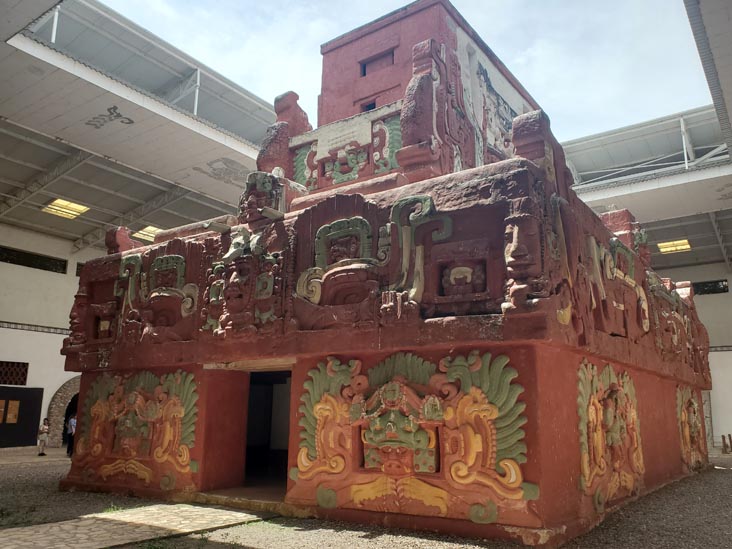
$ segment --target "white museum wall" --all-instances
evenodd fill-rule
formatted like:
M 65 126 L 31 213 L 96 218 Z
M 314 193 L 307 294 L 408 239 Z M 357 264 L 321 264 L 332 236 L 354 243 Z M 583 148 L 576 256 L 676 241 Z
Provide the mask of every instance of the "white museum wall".
M 77 261 L 82 263 L 105 254 L 102 250 L 89 248 L 72 254 L 72 241 L 52 237 L 6 225 L 0 225 L 0 245 L 16 249 L 67 260 L 68 266 L 66 275 L 33 268 L 0 262 L 0 278 L 3 282 L 0 286 L 0 321 L 21 323 L 67 329 L 69 325 L 69 314 L 78 286 L 79 279 L 75 275 Z
M 41 418 L 46 417 L 50 400 L 61 385 L 79 374 L 75 372 L 64 372 L 64 357 L 59 353 L 64 336 L 60 334 L 36 332 L 23 330 L 0 328 L 0 360 L 14 362 L 25 362 L 29 364 L 28 371 L 27 388 L 44 388 L 41 412 Z
M 43 327 L 67 330 L 69 326 L 69 315 L 80 280 L 76 276 L 76 264 L 104 255 L 104 251 L 97 249 L 87 249 L 73 254 L 71 241 L 52 237 L 0 223 L 0 245 L 16 249 L 67 260 L 67 274 L 56 273 L 29 267 L 0 262 L 0 322 Z M 65 335 L 61 333 L 50 333 L 25 329 L 12 329 L 0 326 L 0 361 L 29 363 L 27 387 L 44 388 L 41 417 L 46 417 L 50 400 L 61 385 L 78 374 L 64 371 L 64 358 L 60 352 Z

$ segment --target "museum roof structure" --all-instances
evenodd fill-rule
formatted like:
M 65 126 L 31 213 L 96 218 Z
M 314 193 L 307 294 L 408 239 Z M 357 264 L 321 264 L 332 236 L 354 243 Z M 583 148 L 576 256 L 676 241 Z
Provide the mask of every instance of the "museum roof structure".
M 119 224 L 130 225 L 134 231 L 163 229 L 233 212 L 249 172 L 254 168 L 259 143 L 275 115 L 271 105 L 95 0 L 10 2 L 0 25 L 0 73 L 0 206 L 0 221 L 73 241 L 75 249 L 103 245 L 104 231 Z M 77 214 L 58 216 L 57 200 L 71 203 Z
M 709 105 L 648 121 L 569 141 L 563 144 L 574 179 L 574 191 L 599 213 L 618 207 L 630 209 L 647 231 L 652 251 L 653 267 L 659 269 L 727 261 L 727 248 L 732 239 L 732 210 L 729 203 L 732 196 L 732 164 L 715 107 Z M 684 253 L 662 253 L 657 244 L 687 239 L 691 249 Z

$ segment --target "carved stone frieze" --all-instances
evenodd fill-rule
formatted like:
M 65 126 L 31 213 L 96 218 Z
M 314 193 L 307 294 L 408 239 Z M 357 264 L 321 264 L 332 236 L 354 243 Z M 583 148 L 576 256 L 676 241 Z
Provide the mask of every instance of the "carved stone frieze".
M 467 355 L 449 356 L 434 364 L 412 353 L 396 353 L 367 369 L 357 358 L 344 362 L 331 356 L 308 373 L 299 410 L 302 415 L 297 467 L 291 470 L 290 477 L 296 482 L 288 492 L 289 500 L 334 507 L 468 519 L 480 523 L 495 522 L 503 509 L 526 509 L 526 501 L 538 498 L 538 486 L 524 481 L 521 465 L 525 459 L 523 403 L 518 399 L 524 389 L 514 381 L 517 376 L 507 356 L 473 351 Z
M 707 454 L 703 426 L 703 415 L 697 395 L 694 390 L 687 386 L 678 386 L 676 392 L 676 408 L 679 431 L 681 451 L 681 458 L 687 469 L 691 471 L 701 469 L 707 462 Z
M 578 405 L 581 463 L 580 488 L 585 495 L 592 497 L 597 513 L 603 513 L 606 506 L 626 497 L 636 494 L 642 489 L 645 470 L 641 440 L 641 430 L 635 386 L 628 372 L 617 375 L 612 366 L 607 364 L 600 373 L 595 365 L 585 360 L 578 369 Z
M 131 345 L 137 342 L 159 344 L 171 341 L 184 341 L 192 339 L 196 330 L 199 288 L 195 282 L 186 282 L 186 258 L 179 254 L 167 254 L 151 257 L 137 253 L 123 256 L 120 262 L 119 273 L 114 288 L 114 294 L 118 299 L 121 319 L 117 327 L 117 337 Z M 100 319 L 99 326 L 107 322 Z M 183 247 L 182 241 L 178 241 L 178 246 Z
M 180 371 L 159 376 L 148 371 L 133 374 L 112 375 L 107 373 L 99 375 L 91 385 L 86 395 L 79 416 L 74 458 L 70 475 L 82 478 L 84 482 L 109 482 L 170 490 L 190 490 L 194 488 L 191 475 L 197 471 L 197 463 L 190 458 L 190 450 L 194 446 L 198 414 L 196 382 L 193 374 Z
M 255 334 L 272 331 L 276 322 L 282 320 L 282 257 L 279 252 L 269 253 L 263 241 L 266 235 L 262 232 L 253 234 L 244 226 L 239 226 L 221 263 L 216 264 L 212 267 L 208 292 L 209 307 L 213 313 L 221 312 L 217 320 L 208 312 L 205 326 L 213 327 L 215 334 L 221 336 Z

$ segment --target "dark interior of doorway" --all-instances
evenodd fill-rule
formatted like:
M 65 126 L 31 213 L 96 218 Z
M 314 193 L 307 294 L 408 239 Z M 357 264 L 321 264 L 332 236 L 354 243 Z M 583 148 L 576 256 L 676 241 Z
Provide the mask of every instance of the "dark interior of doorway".
M 78 393 L 73 396 L 67 407 L 65 411 L 64 420 L 64 427 L 62 433 L 62 444 L 66 445 L 68 441 L 68 434 L 67 429 L 68 421 L 72 414 L 76 414 L 78 405 Z
M 251 374 L 248 410 L 245 486 L 261 486 L 280 487 L 284 490 L 287 478 L 287 452 L 289 433 L 290 388 L 291 372 L 286 371 L 276 372 L 255 372 Z

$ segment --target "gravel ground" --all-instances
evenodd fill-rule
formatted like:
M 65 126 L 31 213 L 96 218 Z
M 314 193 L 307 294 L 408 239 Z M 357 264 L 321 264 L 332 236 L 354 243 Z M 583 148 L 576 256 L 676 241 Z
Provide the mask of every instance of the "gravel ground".
M 668 486 L 633 503 L 612 514 L 599 526 L 588 534 L 569 543 L 566 547 L 577 549 L 606 547 L 617 548 L 732 548 L 732 461 L 723 468 L 716 468 Z M 277 518 L 271 520 L 223 529 L 203 534 L 145 542 L 127 547 L 145 549 L 222 549 L 226 547 L 320 549 L 351 547 L 376 548 L 411 548 L 450 549 L 464 548 L 515 549 L 517 545 L 493 541 L 469 540 L 457 537 L 388 529 L 328 521 Z M 58 492 L 58 482 L 68 470 L 68 462 L 64 460 L 14 463 L 0 461 L 0 529 L 72 519 L 85 514 L 149 505 L 150 501 L 129 497 L 78 492 Z
M 69 467 L 69 461 L 42 461 L 23 463 L 0 463 L 0 529 L 73 519 L 85 514 L 124 509 L 149 504 L 149 502 L 141 499 L 107 494 L 76 492 L 59 492 L 59 481 L 67 474 Z
M 732 469 L 713 469 L 663 488 L 613 513 L 599 526 L 587 534 L 570 542 L 565 547 L 575 549 L 599 548 L 658 549 L 697 548 L 701 549 L 732 548 Z M 456 537 L 410 532 L 326 521 L 278 518 L 267 521 L 227 528 L 207 533 L 128 546 L 128 549 L 214 549 L 228 547 L 242 547 L 262 549 L 323 549 L 353 547 L 365 548 L 454 549 L 461 548 L 516 549 L 516 545 L 503 542 L 472 540 Z

